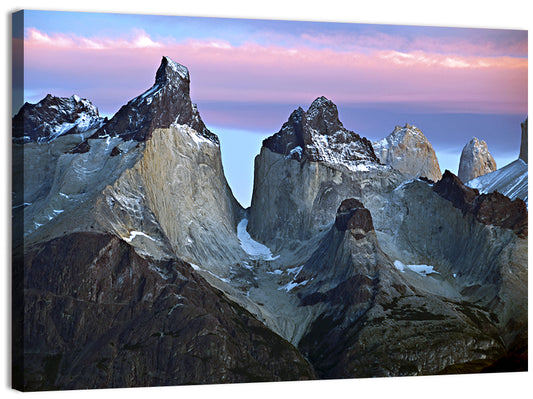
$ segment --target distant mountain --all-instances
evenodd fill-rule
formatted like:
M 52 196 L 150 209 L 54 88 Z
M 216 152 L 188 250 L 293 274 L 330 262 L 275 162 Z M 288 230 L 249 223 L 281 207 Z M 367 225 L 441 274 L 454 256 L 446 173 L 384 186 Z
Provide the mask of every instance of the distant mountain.
M 474 137 L 465 145 L 462 151 L 458 171 L 458 176 L 463 182 L 467 182 L 475 178 L 494 171 L 497 169 L 496 163 L 489 151 L 485 141 L 481 141 Z
M 437 158 L 434 150 L 431 144 L 419 128 L 406 124 L 404 127 L 396 126 L 392 133 L 383 139 L 372 143 L 376 154 L 382 163 L 389 165 L 403 173 L 409 178 L 425 177 L 433 181 L 439 180 L 442 176 Z
M 62 98 L 53 96 L 49 93 L 46 97 L 36 104 L 25 103 L 18 113 L 13 119 L 13 137 L 19 140 L 39 142 L 48 142 L 67 134 L 83 133 L 102 126 L 105 122 L 104 118 L 100 117 L 97 108 L 86 99 L 82 99 L 75 95 L 68 98 Z

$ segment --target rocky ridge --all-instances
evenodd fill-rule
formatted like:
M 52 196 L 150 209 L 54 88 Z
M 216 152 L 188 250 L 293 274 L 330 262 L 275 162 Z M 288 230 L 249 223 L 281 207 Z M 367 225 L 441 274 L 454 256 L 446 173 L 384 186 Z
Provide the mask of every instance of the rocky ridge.
M 389 165 L 403 173 L 408 178 L 412 178 L 425 177 L 433 181 L 439 180 L 442 176 L 438 161 L 434 150 L 431 144 L 419 128 L 406 123 L 403 127 L 396 126 L 392 133 L 383 139 L 372 143 L 374 151 L 382 163 Z
M 466 144 L 462 151 L 460 161 L 458 173 L 458 177 L 465 183 L 475 178 L 494 171 L 497 169 L 496 163 L 489 151 L 485 141 L 481 141 L 474 137 Z
M 325 162 L 345 166 L 352 170 L 365 169 L 378 161 L 370 143 L 367 139 L 345 128 L 339 119 L 336 105 L 325 97 L 318 97 L 305 112 L 301 107 L 294 111 L 278 133 L 264 140 L 263 146 L 274 152 L 299 161 Z
M 47 332 L 38 339 L 22 342 L 15 369 L 19 389 L 92 388 L 106 386 L 138 386 L 209 382 L 212 370 L 205 369 L 206 364 L 228 360 L 226 370 L 212 377 L 211 381 L 244 381 L 285 379 L 291 373 L 249 369 L 249 354 L 272 346 L 298 354 L 292 346 L 266 328 L 252 315 L 223 294 L 214 292 L 230 306 L 225 313 L 249 314 L 246 323 L 225 320 L 232 332 L 221 339 L 226 343 L 236 330 L 252 335 L 261 328 L 266 334 L 240 355 L 242 346 L 230 348 L 220 345 L 221 352 L 210 352 L 209 345 L 199 345 L 197 357 L 212 356 L 214 360 L 199 365 L 200 369 L 180 375 L 190 362 L 189 356 L 174 361 L 174 371 L 167 369 L 156 379 L 146 376 L 159 367 L 151 359 L 162 356 L 161 348 L 156 341 L 147 343 L 148 349 L 139 351 L 127 343 L 120 347 L 105 348 L 102 357 L 97 359 L 92 351 L 112 335 L 125 333 L 141 314 L 154 312 L 154 319 L 141 321 L 154 326 L 167 321 L 156 318 L 159 296 L 187 297 L 181 292 L 165 292 L 177 282 L 169 278 L 175 273 L 188 279 L 194 269 L 199 286 L 200 295 L 214 295 L 205 292 L 214 289 L 198 273 L 223 285 L 229 272 L 228 265 L 248 258 L 239 243 L 235 229 L 243 211 L 234 198 L 223 174 L 218 141 L 201 129 L 203 125 L 188 99 L 188 71 L 164 57 L 153 89 L 129 103 L 137 107 L 124 108 L 101 129 L 94 128 L 86 133 L 62 135 L 46 143 L 14 143 L 21 161 L 31 159 L 31 163 L 21 165 L 23 187 L 14 193 L 14 216 L 24 223 L 24 233 L 14 238 L 15 267 L 19 276 L 24 275 L 21 303 L 31 308 L 20 314 L 18 321 L 39 320 L 49 317 L 47 313 L 88 315 L 103 312 L 110 306 L 109 318 L 94 320 L 95 334 L 89 334 L 89 326 L 80 320 L 66 342 L 80 342 L 73 349 L 51 343 L 66 338 L 61 331 L 72 328 L 67 319 L 55 320 L 56 325 L 39 325 L 37 330 Z M 64 268 L 76 263 L 77 250 L 92 237 L 97 238 L 79 268 L 80 275 L 86 274 L 99 264 L 98 291 L 77 300 L 79 282 Z M 179 336 L 199 336 L 204 327 L 189 322 L 185 314 Z M 125 276 L 131 276 L 138 264 L 144 273 L 122 294 L 113 294 L 110 289 L 124 287 Z M 61 279 L 74 287 L 66 292 L 49 287 L 53 279 L 48 273 L 67 273 Z M 125 322 L 114 328 L 111 322 L 121 306 L 125 309 L 134 307 L 145 310 L 118 317 Z M 34 304 L 51 296 L 61 299 L 50 309 L 34 308 Z M 132 375 L 121 366 L 111 364 L 113 358 L 123 364 L 136 364 L 141 373 Z M 134 292 L 141 292 L 148 287 L 146 280 L 154 282 L 146 299 L 139 299 Z M 303 359 L 302 368 L 294 376 L 305 373 L 312 378 L 312 371 Z M 121 303 L 116 305 L 99 302 L 101 294 Z M 71 250 L 57 250 L 59 244 L 71 240 Z M 132 118 L 129 126 L 123 116 L 137 113 L 148 114 Z M 197 306 L 198 317 L 214 312 Z M 191 110 L 189 121 L 183 118 L 183 107 Z M 270 356 L 268 351 L 258 358 L 258 365 Z M 52 361 L 56 372 L 51 377 L 47 371 Z M 292 357 L 281 361 L 291 365 L 296 360 Z M 150 116 L 164 115 L 165 122 Z M 118 260 L 112 257 L 117 253 L 123 254 Z M 109 370 L 107 376 L 100 374 L 103 369 Z M 74 369 L 68 366 L 73 360 L 75 355 Z M 29 278 L 37 285 L 28 286 Z M 39 264 L 37 269 L 33 263 L 36 258 Z M 122 130 L 110 131 L 118 125 Z M 42 269 L 46 266 L 55 265 L 49 270 Z
M 13 138 L 18 141 L 27 142 L 37 142 L 42 143 L 51 141 L 61 136 L 68 134 L 73 134 L 84 133 L 100 127 L 106 122 L 105 118 L 99 116 L 98 109 L 87 100 L 74 95 L 68 98 L 55 97 L 50 94 L 36 104 L 25 103 L 13 119 Z

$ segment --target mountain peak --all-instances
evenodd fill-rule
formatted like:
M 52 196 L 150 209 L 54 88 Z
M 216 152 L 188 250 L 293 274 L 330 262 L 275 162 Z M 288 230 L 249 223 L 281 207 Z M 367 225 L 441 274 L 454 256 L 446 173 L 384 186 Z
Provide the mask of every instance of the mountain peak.
M 379 165 L 379 161 L 375 155 L 370 141 L 345 128 L 339 120 L 337 106 L 330 100 L 323 96 L 315 99 L 306 112 L 300 107 L 292 112 L 287 122 L 283 124 L 281 130 L 277 133 L 263 141 L 263 146 L 274 152 L 282 154 L 289 158 L 301 161 L 305 159 L 315 162 L 323 162 L 331 164 L 342 165 L 354 171 L 368 170 L 368 166 Z
M 188 82 L 190 81 L 188 69 L 184 66 L 174 61 L 167 56 L 163 56 L 161 63 L 156 73 L 155 85 L 164 85 L 173 82 L 177 82 L 184 81 Z
M 521 123 L 521 144 L 520 148 L 519 159 L 523 160 L 526 163 L 528 163 L 528 120 L 527 116 L 525 121 Z
M 462 151 L 459 165 L 458 176 L 463 182 L 467 182 L 475 178 L 494 171 L 497 169 L 495 161 L 488 149 L 486 142 L 473 137 L 464 147 Z
M 167 128 L 174 124 L 189 126 L 202 136 L 219 145 L 218 137 L 209 131 L 203 122 L 195 105 L 190 98 L 190 81 L 188 69 L 182 65 L 175 62 L 165 55 L 157 71 L 154 85 L 142 94 L 133 99 L 121 108 L 106 125 L 97 132 L 94 136 L 119 136 L 126 140 L 147 141 L 155 128 Z
M 76 94 L 69 97 L 56 97 L 48 93 L 42 100 L 35 104 L 25 103 L 18 113 L 13 119 L 13 136 L 24 141 L 48 142 L 66 134 L 83 133 L 89 130 L 99 128 L 105 120 L 99 116 L 98 110 L 89 100 L 79 98 Z
M 307 120 L 310 126 L 322 135 L 327 135 L 332 134 L 344 128 L 339 119 L 337 106 L 330 100 L 323 96 L 321 96 L 314 100 L 307 112 Z
M 339 231 L 354 230 L 360 229 L 365 233 L 374 230 L 372 218 L 369 210 L 358 200 L 353 198 L 343 200 L 337 211 L 335 222 L 335 226 Z M 361 238 L 361 234 L 354 237 L 357 239 Z
M 433 181 L 438 181 L 441 177 L 440 167 L 434 150 L 431 144 L 420 129 L 407 123 L 403 126 L 396 125 L 394 129 L 387 137 L 373 143 L 373 147 L 376 154 L 382 163 L 389 165 L 398 170 L 408 177 L 412 178 L 425 177 Z

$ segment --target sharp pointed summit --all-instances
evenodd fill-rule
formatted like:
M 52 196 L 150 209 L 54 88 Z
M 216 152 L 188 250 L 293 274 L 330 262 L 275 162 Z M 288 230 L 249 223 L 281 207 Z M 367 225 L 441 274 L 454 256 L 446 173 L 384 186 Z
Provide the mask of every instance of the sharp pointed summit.
M 280 131 L 263 142 L 263 146 L 275 152 L 300 161 L 305 159 L 315 162 L 324 162 L 332 165 L 343 166 L 355 171 L 362 168 L 366 169 L 369 164 L 379 165 L 379 161 L 375 155 L 370 141 L 345 128 L 339 119 L 336 105 L 330 100 L 323 96 L 314 100 L 306 112 L 301 108 L 296 109 L 290 116 L 288 121 L 283 125 Z
M 218 137 L 207 129 L 200 116 L 196 106 L 190 99 L 190 84 L 188 68 L 164 56 L 157 71 L 154 85 L 142 94 L 133 99 L 121 108 L 105 126 L 98 130 L 94 137 L 111 136 L 119 136 L 126 140 L 147 141 L 155 128 L 169 128 L 172 124 L 189 126 L 201 135 L 219 145 Z

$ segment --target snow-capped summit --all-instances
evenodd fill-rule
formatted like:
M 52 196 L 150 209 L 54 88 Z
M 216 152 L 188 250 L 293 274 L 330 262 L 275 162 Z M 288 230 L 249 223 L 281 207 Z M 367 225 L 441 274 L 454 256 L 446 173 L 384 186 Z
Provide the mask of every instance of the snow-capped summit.
M 379 166 L 379 161 L 375 155 L 370 141 L 345 128 L 339 119 L 336 104 L 324 97 L 319 97 L 312 103 L 306 113 L 301 107 L 294 111 L 278 133 L 264 140 L 263 145 L 274 152 L 282 154 L 289 158 L 300 161 L 305 159 L 316 162 L 323 162 L 338 165 L 342 165 L 353 171 L 367 170 L 375 166 Z
M 434 150 L 431 144 L 420 129 L 409 124 L 405 124 L 405 126 L 396 126 L 393 132 L 381 140 L 373 142 L 373 147 L 376 154 L 382 163 L 389 165 L 403 173 L 410 178 L 425 177 L 431 180 L 436 181 L 442 177 L 439 164 Z
M 49 94 L 36 104 L 25 103 L 24 105 L 13 119 L 13 137 L 24 142 L 34 141 L 41 142 L 49 142 L 64 134 L 82 133 L 99 128 L 104 123 L 105 119 L 100 117 L 97 108 L 89 101 L 81 98 L 76 95 L 69 97 L 57 97 Z
M 486 142 L 473 137 L 465 146 L 462 151 L 460 161 L 458 172 L 458 177 L 465 183 L 475 178 L 494 171 L 497 169 L 496 163 L 489 151 Z
M 217 144 L 219 143 L 218 137 L 209 131 L 204 124 L 195 105 L 190 100 L 190 81 L 188 69 L 168 57 L 164 56 L 156 73 L 155 83 L 152 87 L 123 106 L 113 117 L 110 121 L 97 132 L 94 136 L 119 136 L 126 140 L 144 141 L 150 138 L 154 129 L 161 128 L 167 128 L 173 125 L 188 125 L 202 136 Z

